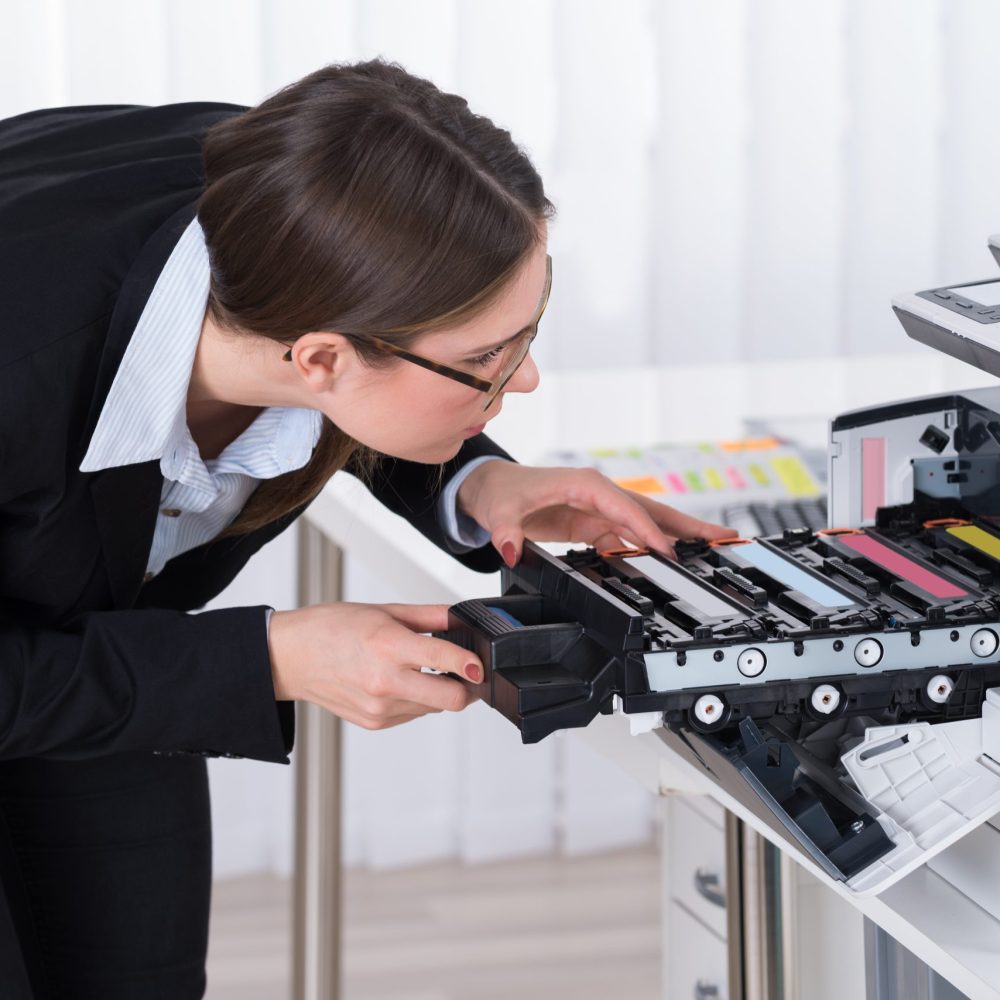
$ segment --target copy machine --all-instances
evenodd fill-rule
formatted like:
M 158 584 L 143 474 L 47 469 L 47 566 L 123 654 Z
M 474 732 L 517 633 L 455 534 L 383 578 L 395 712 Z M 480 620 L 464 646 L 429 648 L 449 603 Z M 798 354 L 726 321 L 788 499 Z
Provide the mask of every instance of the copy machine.
M 773 828 L 796 843 L 823 871 L 858 895 L 879 892 L 1000 812 L 1000 387 L 927 396 L 844 413 L 830 423 L 827 527 L 797 527 L 761 537 L 678 542 L 675 561 L 644 550 L 573 550 L 559 556 L 528 542 L 519 565 L 502 573 L 502 596 L 461 602 L 452 608 L 447 637 L 476 651 L 487 668 L 478 695 L 517 726 L 525 743 L 537 741 L 560 729 L 587 725 L 597 714 L 626 713 L 634 733 L 656 729 L 663 740 Z M 987 281 L 895 297 L 892 306 L 910 335 L 1000 376 L 1000 281 Z M 1000 263 L 1000 237 L 990 241 Z

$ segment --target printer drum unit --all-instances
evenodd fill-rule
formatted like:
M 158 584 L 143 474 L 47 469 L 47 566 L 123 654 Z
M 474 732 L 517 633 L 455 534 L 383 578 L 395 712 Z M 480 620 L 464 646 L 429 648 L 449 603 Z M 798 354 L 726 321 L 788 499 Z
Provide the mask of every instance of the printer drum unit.
M 964 719 L 979 716 L 986 689 L 1000 685 L 1000 537 L 989 524 L 956 519 L 923 521 L 911 506 L 881 509 L 876 527 L 838 531 L 787 530 L 780 536 L 720 543 L 679 542 L 676 562 L 641 550 L 572 551 L 559 558 L 528 542 L 521 564 L 505 573 L 503 597 L 454 605 L 447 637 L 477 652 L 487 669 L 477 693 L 519 727 L 524 742 L 534 742 L 559 729 L 586 725 L 596 714 L 611 712 L 617 698 L 626 713 L 662 713 L 665 725 L 716 734 L 745 720 L 807 722 L 860 714 L 887 723 Z
M 477 694 L 519 727 L 523 742 L 534 743 L 557 730 L 587 725 L 598 714 L 623 709 L 635 731 L 650 730 L 779 833 L 790 838 L 828 875 L 860 893 L 879 891 L 1000 807 L 1000 776 L 988 762 L 986 709 L 1000 718 L 1000 538 L 988 521 L 959 517 L 928 519 L 924 504 L 879 508 L 875 525 L 863 529 L 823 530 L 796 529 L 760 539 L 677 543 L 675 561 L 642 550 L 577 550 L 558 557 L 529 542 L 518 566 L 503 573 L 503 596 L 453 605 L 446 637 L 476 652 L 487 669 Z

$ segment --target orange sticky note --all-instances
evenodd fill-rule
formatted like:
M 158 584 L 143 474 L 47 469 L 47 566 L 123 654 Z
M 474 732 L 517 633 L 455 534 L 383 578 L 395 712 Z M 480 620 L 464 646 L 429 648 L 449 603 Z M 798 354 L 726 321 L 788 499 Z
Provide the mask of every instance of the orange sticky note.
M 667 493 L 668 489 L 666 485 L 654 477 L 650 476 L 638 477 L 617 478 L 614 480 L 616 484 L 625 489 L 644 494 L 650 494 Z

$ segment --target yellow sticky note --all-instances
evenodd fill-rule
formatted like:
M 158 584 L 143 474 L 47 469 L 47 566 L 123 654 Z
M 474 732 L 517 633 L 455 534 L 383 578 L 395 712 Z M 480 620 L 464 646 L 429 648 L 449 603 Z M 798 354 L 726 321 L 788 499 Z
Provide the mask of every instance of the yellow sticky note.
M 809 471 L 798 457 L 792 456 L 771 459 L 770 464 L 788 493 L 794 497 L 806 497 L 819 495 L 821 491 Z

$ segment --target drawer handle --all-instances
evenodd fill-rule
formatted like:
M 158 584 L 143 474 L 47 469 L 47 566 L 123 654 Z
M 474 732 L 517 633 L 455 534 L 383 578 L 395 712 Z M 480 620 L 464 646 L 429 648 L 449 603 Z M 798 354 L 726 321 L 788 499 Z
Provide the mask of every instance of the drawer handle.
M 695 987 L 694 996 L 695 1000 L 717 1000 L 721 995 L 719 989 L 715 984 L 709 983 L 699 980 Z
M 720 887 L 720 880 L 718 874 L 702 869 L 698 869 L 695 874 L 695 885 L 698 893 L 709 902 L 725 909 L 726 902 L 724 893 Z

